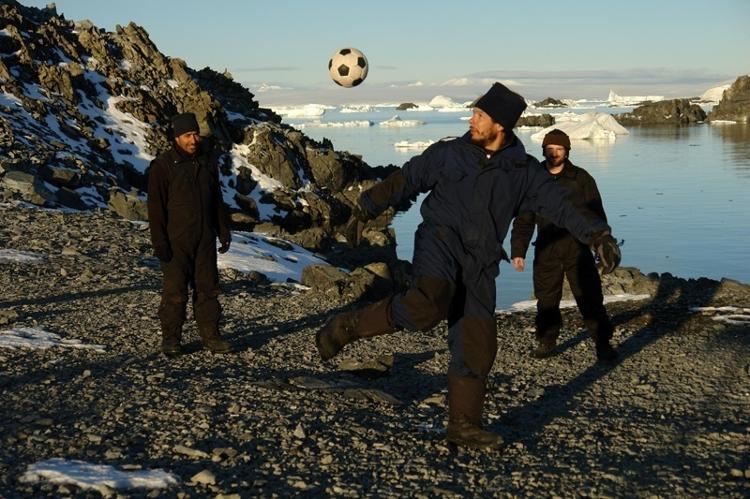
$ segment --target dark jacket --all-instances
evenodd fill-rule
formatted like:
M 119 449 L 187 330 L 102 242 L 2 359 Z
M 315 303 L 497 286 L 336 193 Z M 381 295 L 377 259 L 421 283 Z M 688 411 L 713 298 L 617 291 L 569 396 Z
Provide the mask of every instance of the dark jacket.
M 610 229 L 603 221 L 592 221 L 582 216 L 572 204 L 566 201 L 566 192 L 539 164 L 537 160 L 526 154 L 523 144 L 513 134 L 509 135 L 504 148 L 488 157 L 485 150 L 472 143 L 468 133 L 460 138 L 438 142 L 407 162 L 402 168 L 363 194 L 360 199 L 361 209 L 373 217 L 389 206 L 394 206 L 423 192 L 430 192 L 421 205 L 421 213 L 425 224 L 442 227 L 454 235 L 450 239 L 460 245 L 456 250 L 471 257 L 480 267 L 496 264 L 505 256 L 502 244 L 512 220 L 521 212 L 531 211 L 540 213 L 566 228 L 587 244 L 596 232 Z
M 199 153 L 190 157 L 174 146 L 171 150 L 164 153 L 151 162 L 148 173 L 148 204 L 149 223 L 152 243 L 156 253 L 165 248 L 169 249 L 175 245 L 195 246 L 202 237 L 218 237 L 222 243 L 228 242 L 231 236 L 228 227 L 228 211 L 222 197 L 217 165 L 207 153 Z
M 511 237 L 511 257 L 525 257 L 536 225 L 538 235 L 535 244 L 537 251 L 542 251 L 553 246 L 563 254 L 573 254 L 581 249 L 580 245 L 566 228 L 561 227 L 545 216 L 529 212 L 522 212 L 514 222 Z M 552 176 L 558 184 L 566 188 L 569 193 L 568 199 L 574 206 L 592 220 L 600 219 L 606 221 L 606 216 L 603 206 L 601 197 L 594 179 L 587 171 L 566 160 L 563 170 L 559 173 Z M 546 171 L 546 167 L 543 163 L 540 167 Z

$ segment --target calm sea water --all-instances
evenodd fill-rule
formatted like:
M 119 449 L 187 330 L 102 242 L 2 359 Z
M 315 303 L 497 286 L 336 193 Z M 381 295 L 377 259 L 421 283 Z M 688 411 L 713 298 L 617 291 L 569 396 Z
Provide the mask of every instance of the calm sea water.
M 682 127 L 629 127 L 630 135 L 618 137 L 616 142 L 574 141 L 571 152 L 572 161 L 588 170 L 597 181 L 615 237 L 625 240 L 622 265 L 636 267 L 645 272 L 668 272 L 681 277 L 731 278 L 750 284 L 750 125 L 712 125 L 702 124 Z M 344 113 L 329 111 L 322 117 L 323 122 L 371 120 L 375 126 L 358 128 L 322 128 L 306 125 L 303 132 L 316 139 L 329 138 L 337 149 L 359 154 L 371 165 L 401 164 L 420 151 L 394 148 L 394 142 L 437 140 L 442 137 L 462 135 L 468 129 L 468 122 L 460 118 L 470 113 L 404 112 L 381 108 L 367 113 Z M 516 273 L 508 263 L 503 262 L 498 280 L 498 307 L 505 308 L 532 295 L 530 265 L 524 273 Z M 411 260 L 413 248 L 413 234 L 421 219 L 417 205 L 395 218 L 393 224 L 397 237 L 399 258 Z M 396 115 L 404 119 L 425 121 L 424 125 L 411 128 L 384 128 L 376 124 Z M 541 158 L 541 146 L 529 137 L 539 129 L 516 131 L 531 154 Z M 305 120 L 287 120 L 293 124 L 305 123 Z M 527 257 L 531 261 L 534 253 L 531 249 Z M 504 247 L 509 251 L 509 235 Z

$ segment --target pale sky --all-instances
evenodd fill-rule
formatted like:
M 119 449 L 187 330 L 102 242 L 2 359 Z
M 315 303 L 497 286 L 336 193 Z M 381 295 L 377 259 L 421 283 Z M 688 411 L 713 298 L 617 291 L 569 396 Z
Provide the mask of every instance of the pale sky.
M 547 97 L 605 99 L 610 89 L 621 95 L 663 95 L 667 97 L 688 97 L 702 94 L 708 88 L 733 81 L 738 75 L 750 73 L 750 0 L 677 0 L 613 2 L 602 0 L 512 2 L 500 0 L 463 2 L 436 0 L 385 0 L 362 2 L 331 0 L 261 0 L 170 1 L 144 0 L 111 1 L 91 0 L 57 0 L 57 11 L 70 20 L 88 19 L 108 31 L 132 21 L 144 27 L 163 54 L 184 59 L 193 68 L 229 69 L 236 80 L 250 89 L 262 105 L 360 103 L 427 101 L 439 93 L 459 101 L 475 99 L 495 80 L 502 81 L 531 100 Z M 328 59 L 339 47 L 353 46 L 363 51 L 371 64 L 368 77 L 361 86 L 346 90 L 333 84 L 327 73 Z M 41 7 L 48 1 L 21 0 L 23 5 Z

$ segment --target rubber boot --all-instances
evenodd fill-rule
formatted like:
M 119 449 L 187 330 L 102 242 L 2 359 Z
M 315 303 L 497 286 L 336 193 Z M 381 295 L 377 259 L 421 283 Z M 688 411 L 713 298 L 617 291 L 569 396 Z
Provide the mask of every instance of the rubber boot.
M 548 331 L 544 333 L 536 335 L 537 341 L 537 347 L 531 352 L 531 356 L 537 359 L 542 359 L 552 357 L 556 352 L 556 341 L 560 331 Z
M 162 326 L 162 334 L 161 351 L 166 357 L 173 358 L 177 357 L 183 354 L 184 352 L 181 346 L 181 327 L 166 327 Z
M 596 341 L 596 351 L 597 361 L 601 363 L 608 364 L 614 363 L 618 357 L 618 352 L 613 348 L 608 340 L 603 341 Z
M 390 306 L 391 298 L 387 298 L 358 310 L 339 314 L 329 319 L 316 334 L 316 345 L 322 360 L 328 360 L 334 357 L 348 344 L 358 339 L 390 333 L 395 331 L 390 318 Z
M 485 380 L 480 378 L 464 377 L 448 374 L 448 381 L 449 420 L 446 435 L 446 441 L 461 447 L 484 449 L 497 449 L 503 445 L 503 440 L 500 436 L 481 428 L 481 414 L 484 402 L 485 390 Z
M 198 328 L 202 343 L 204 347 L 214 353 L 226 353 L 231 351 L 231 345 L 220 337 L 218 330 L 218 325 L 214 324 L 198 324 Z
M 588 328 L 595 343 L 595 346 L 597 361 L 604 364 L 612 364 L 618 359 L 618 352 L 611 346 L 610 341 L 613 331 L 608 319 L 605 321 L 600 321 L 605 325 L 598 327 L 600 323 L 587 324 Z

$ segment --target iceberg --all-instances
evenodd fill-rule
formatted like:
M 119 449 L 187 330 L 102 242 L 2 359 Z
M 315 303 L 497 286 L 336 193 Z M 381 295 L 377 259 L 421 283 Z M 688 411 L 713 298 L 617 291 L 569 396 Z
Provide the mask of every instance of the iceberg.
M 379 126 L 388 127 L 412 127 L 424 125 L 425 123 L 424 121 L 416 120 L 405 120 L 401 119 L 397 114 L 394 117 L 379 123 Z
M 441 95 L 436 95 L 428 104 L 429 107 L 436 109 L 440 112 L 455 112 L 470 111 L 466 104 L 460 103 L 455 102 L 449 97 Z
M 553 129 L 558 129 L 563 131 L 573 140 L 601 140 L 614 141 L 618 135 L 627 135 L 630 133 L 610 115 L 605 113 L 592 112 L 579 115 L 574 115 L 566 113 L 558 117 L 555 124 L 531 135 L 531 139 L 540 143 L 546 134 Z
M 371 121 L 367 120 L 341 121 L 322 122 L 317 120 L 301 124 L 294 124 L 293 126 L 298 129 L 311 128 L 346 128 L 369 127 L 375 124 Z
M 332 109 L 332 107 L 318 104 L 306 104 L 308 105 L 296 106 L 292 106 L 272 107 L 272 110 L 278 115 L 289 118 L 313 118 L 322 116 L 326 111 L 326 109 Z
M 620 96 L 610 89 L 609 95 L 607 99 L 608 105 L 614 107 L 626 107 L 638 105 L 644 102 L 656 102 L 664 100 L 664 96 Z
M 340 110 L 341 113 L 363 113 L 372 111 L 372 106 L 367 104 L 361 104 L 359 105 L 347 105 L 343 106 Z

